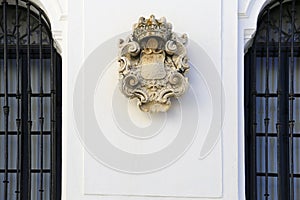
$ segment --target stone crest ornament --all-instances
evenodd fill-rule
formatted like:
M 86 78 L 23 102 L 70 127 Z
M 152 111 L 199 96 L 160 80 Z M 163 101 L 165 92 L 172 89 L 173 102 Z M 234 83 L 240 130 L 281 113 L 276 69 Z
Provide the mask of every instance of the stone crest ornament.
M 120 39 L 119 46 L 119 83 L 121 92 L 127 97 L 132 99 L 137 98 L 139 108 L 145 112 L 165 112 L 171 107 L 171 97 L 179 97 L 184 93 L 188 86 L 188 80 L 185 75 L 189 68 L 185 45 L 187 42 L 187 36 L 185 33 L 180 37 L 172 31 L 172 25 L 166 21 L 164 17 L 157 19 L 152 14 L 148 20 L 142 17 L 139 20 L 133 27 L 133 32 L 126 40 Z

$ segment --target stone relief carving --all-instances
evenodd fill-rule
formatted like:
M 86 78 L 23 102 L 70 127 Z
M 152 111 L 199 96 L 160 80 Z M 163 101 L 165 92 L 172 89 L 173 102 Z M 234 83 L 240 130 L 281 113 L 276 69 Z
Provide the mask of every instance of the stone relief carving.
M 164 17 L 157 19 L 152 14 L 148 20 L 142 17 L 139 20 L 133 27 L 133 32 L 126 40 L 120 39 L 119 46 L 119 83 L 121 92 L 127 97 L 132 99 L 137 97 L 139 108 L 145 112 L 165 112 L 171 107 L 171 97 L 179 97 L 185 92 L 188 86 L 188 79 L 184 76 L 189 69 L 187 54 L 185 46 L 187 42 L 187 35 L 185 34 L 179 37 L 176 33 L 172 32 L 172 24 L 168 23 Z

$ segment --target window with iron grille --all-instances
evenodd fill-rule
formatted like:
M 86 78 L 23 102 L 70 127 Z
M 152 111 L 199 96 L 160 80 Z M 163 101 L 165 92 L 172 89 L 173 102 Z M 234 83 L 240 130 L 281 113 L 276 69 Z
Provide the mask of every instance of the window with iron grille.
M 300 0 L 273 0 L 265 6 L 258 17 L 257 30 L 255 35 L 245 55 L 245 152 L 246 184 L 246 197 L 250 200 L 262 199 L 275 200 L 300 200 Z
M 61 188 L 61 83 L 61 58 L 55 47 L 51 32 L 51 28 L 49 20 L 43 11 L 35 4 L 27 0 L 17 0 L 11 1 L 1 0 L 0 11 L 0 181 L 0 200 L 60 200 Z

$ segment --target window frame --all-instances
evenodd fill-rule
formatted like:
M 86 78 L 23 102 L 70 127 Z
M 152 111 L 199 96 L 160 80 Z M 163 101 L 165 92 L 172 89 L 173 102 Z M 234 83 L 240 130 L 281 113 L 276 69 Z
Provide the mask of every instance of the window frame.
M 34 96 L 39 99 L 50 98 L 51 118 L 49 122 L 51 127 L 50 133 L 51 141 L 50 159 L 51 165 L 49 172 L 51 181 L 50 186 L 50 195 L 49 199 L 53 200 L 57 200 L 61 199 L 61 193 L 62 135 L 62 61 L 61 57 L 54 46 L 54 41 L 52 36 L 50 22 L 42 9 L 31 1 L 23 0 L 16 0 L 14 5 L 9 2 L 2 0 L 1 8 L 3 16 L 2 20 L 3 30 L 3 42 L 0 46 L 0 56 L 3 60 L 3 64 L 0 69 L 0 73 L 4 73 L 5 92 L 0 94 L 0 99 L 4 98 L 4 105 L 1 109 L 1 114 L 4 114 L 4 123 L 5 129 L 0 135 L 4 137 L 5 149 L 4 155 L 5 165 L 4 169 L 0 169 L 0 174 L 4 174 L 4 179 L 0 184 L 4 191 L 4 200 L 9 199 L 9 192 L 10 182 L 8 176 L 9 172 L 19 174 L 19 186 L 15 185 L 10 187 L 15 187 L 16 199 L 31 200 L 31 177 L 35 170 L 31 168 L 31 158 L 32 150 L 31 146 L 32 140 L 32 133 L 31 129 L 32 123 L 31 114 L 28 114 L 31 109 L 31 101 Z M 20 118 L 15 120 L 20 120 L 20 131 L 17 131 L 16 136 L 18 139 L 18 159 L 20 163 L 15 169 L 9 169 L 8 164 L 10 157 L 8 148 L 9 146 L 8 137 L 14 134 L 8 128 L 8 123 L 15 123 L 8 120 L 10 107 L 8 99 L 15 97 L 21 105 Z M 46 94 L 42 91 L 38 93 L 33 94 L 31 90 L 31 81 L 30 59 L 50 59 L 50 71 L 51 89 L 50 93 Z M 9 80 L 8 73 L 9 66 L 8 59 L 17 59 L 21 62 L 15 66 L 22 72 L 17 80 L 21 81 L 20 95 L 17 90 L 15 93 L 9 93 L 7 89 Z M 16 23 L 14 26 L 17 30 L 15 36 L 15 43 L 8 44 L 7 14 L 9 7 L 14 7 L 16 12 Z M 18 14 L 23 8 L 27 13 L 27 29 L 26 27 L 28 41 L 27 44 L 20 44 L 19 25 Z M 37 28 L 41 34 L 36 38 L 39 38 L 36 44 L 31 44 L 30 40 L 32 33 L 29 25 L 31 17 L 38 19 L 39 24 Z M 44 28 L 49 38 L 49 44 L 43 44 L 42 39 L 42 28 Z M 39 193 L 41 193 L 40 199 L 43 199 L 43 188 L 39 188 Z M 40 137 L 43 138 L 44 129 L 40 127 Z M 42 166 L 39 171 L 42 174 L 46 173 Z M 45 67 L 40 61 L 40 68 Z M 43 114 L 39 119 L 43 121 Z
M 268 173 L 268 160 L 265 161 L 265 168 L 264 177 L 267 179 L 272 176 L 277 177 L 278 181 L 277 189 L 278 193 L 278 199 L 283 200 L 294 199 L 294 188 L 289 186 L 291 182 L 293 187 L 293 179 L 296 174 L 291 169 L 294 167 L 292 159 L 293 155 L 290 144 L 294 136 L 293 128 L 294 124 L 293 119 L 293 100 L 297 95 L 289 86 L 294 84 L 290 79 L 294 78 L 291 68 L 294 68 L 294 58 L 300 54 L 300 40 L 296 45 L 295 38 L 295 33 L 294 26 L 292 25 L 291 36 L 291 40 L 283 43 L 282 34 L 278 34 L 278 39 L 277 43 L 270 39 L 270 12 L 276 7 L 280 9 L 279 32 L 283 31 L 282 24 L 284 23 L 282 19 L 284 3 L 287 7 L 291 3 L 291 25 L 295 23 L 295 12 L 296 0 L 285 0 L 279 1 L 273 0 L 262 9 L 257 20 L 257 31 L 251 42 L 251 47 L 248 48 L 245 54 L 244 61 L 244 110 L 245 134 L 244 138 L 245 144 L 245 179 L 246 199 L 254 200 L 257 199 L 257 179 L 258 175 L 257 166 L 257 133 L 256 129 L 257 125 L 256 100 L 259 95 L 266 99 L 270 98 L 273 95 L 277 100 L 277 122 L 276 126 L 277 130 L 277 155 L 278 164 L 277 174 Z M 269 58 L 277 56 L 279 61 L 278 66 L 278 71 L 277 82 L 278 86 L 276 94 L 270 94 L 267 86 L 264 94 L 259 94 L 256 87 L 257 67 L 257 57 L 266 57 L 266 66 L 269 66 Z M 257 42 L 261 40 L 257 36 L 261 34 L 260 26 L 265 20 L 267 24 L 264 42 Z M 265 152 L 268 156 L 268 140 L 270 134 L 267 129 L 264 134 L 266 146 Z M 265 182 L 265 199 L 270 199 L 268 192 L 268 184 Z M 264 119 L 265 126 L 268 126 L 268 116 Z M 269 159 L 266 155 L 264 159 Z M 288 60 L 291 56 L 291 61 Z

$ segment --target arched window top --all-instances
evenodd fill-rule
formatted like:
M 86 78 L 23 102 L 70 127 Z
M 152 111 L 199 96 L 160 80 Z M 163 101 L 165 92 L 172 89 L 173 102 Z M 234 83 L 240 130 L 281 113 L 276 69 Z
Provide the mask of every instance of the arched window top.
M 26 0 L 19 0 L 21 1 L 15 0 L 17 1 L 2 1 L 0 12 L 0 44 L 4 44 L 4 35 L 5 25 L 3 22 L 4 13 L 4 8 L 3 4 L 6 4 L 5 8 L 6 14 L 7 45 L 16 45 L 18 36 L 19 31 L 19 45 L 27 45 L 28 43 L 28 27 L 30 32 L 30 45 L 37 45 L 41 43 L 44 45 L 50 45 L 51 43 L 52 36 L 50 22 L 43 10 L 39 8 L 36 4 Z M 40 30 L 42 30 L 42 37 L 40 37 Z M 28 20 L 30 25 L 29 27 L 28 26 Z
M 275 42 L 279 42 L 280 34 L 281 32 L 281 42 L 291 42 L 292 38 L 292 32 L 294 32 L 294 42 L 300 42 L 300 1 L 295 1 L 295 7 L 296 8 L 292 9 L 292 0 L 283 0 L 281 7 L 278 0 L 273 0 L 264 7 L 261 12 L 258 18 L 257 27 L 257 31 L 254 40 L 257 43 Z M 294 22 L 293 19 L 293 12 L 295 12 L 294 15 Z M 280 13 L 280 9 L 282 9 L 282 13 Z M 280 18 L 282 21 L 280 26 Z

